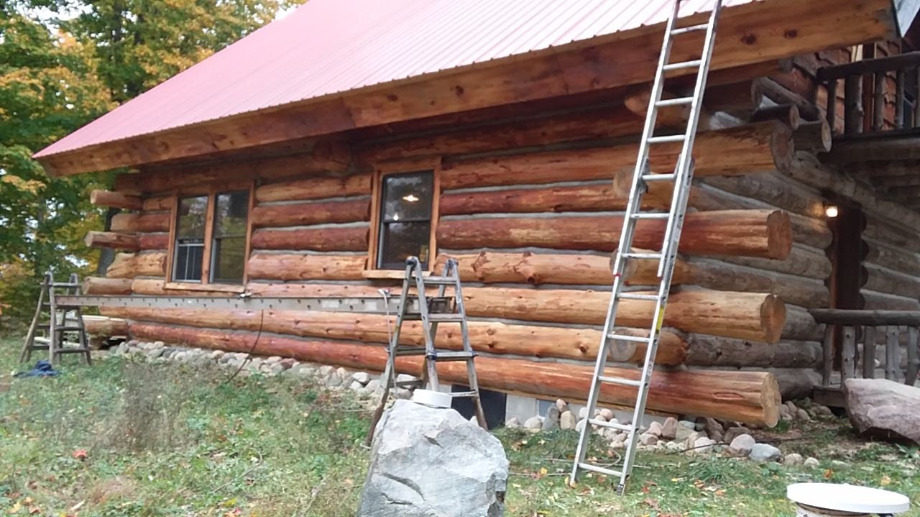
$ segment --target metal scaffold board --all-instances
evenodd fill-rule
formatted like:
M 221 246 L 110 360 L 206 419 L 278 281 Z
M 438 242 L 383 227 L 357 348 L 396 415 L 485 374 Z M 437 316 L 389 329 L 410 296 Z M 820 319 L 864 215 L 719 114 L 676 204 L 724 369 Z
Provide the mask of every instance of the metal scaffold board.
M 81 296 L 58 296 L 57 301 L 58 305 L 130 308 L 180 309 L 252 310 L 290 310 L 365 313 L 375 314 L 395 314 L 399 312 L 399 299 L 379 297 L 310 297 L 296 298 L 274 297 L 201 297 L 143 296 L 83 295 Z M 418 299 L 410 299 L 408 310 L 412 312 L 418 312 Z

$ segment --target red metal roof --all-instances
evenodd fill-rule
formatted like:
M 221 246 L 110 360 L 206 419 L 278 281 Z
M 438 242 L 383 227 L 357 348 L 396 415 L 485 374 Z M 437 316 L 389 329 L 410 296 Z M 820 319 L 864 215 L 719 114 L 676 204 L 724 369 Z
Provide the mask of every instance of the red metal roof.
M 282 105 L 539 50 L 665 21 L 675 0 L 311 0 L 290 15 L 259 30 L 76 131 L 36 154 L 40 157 Z M 714 0 L 684 0 L 682 16 L 710 9 Z M 749 3 L 757 0 L 724 0 L 726 6 Z

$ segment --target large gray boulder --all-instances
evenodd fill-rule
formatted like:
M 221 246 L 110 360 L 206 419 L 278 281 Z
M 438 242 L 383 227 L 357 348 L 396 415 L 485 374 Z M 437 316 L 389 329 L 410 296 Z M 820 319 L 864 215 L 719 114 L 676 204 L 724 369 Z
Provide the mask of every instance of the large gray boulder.
M 865 434 L 889 440 L 902 442 L 907 441 L 920 444 L 920 388 L 882 379 L 848 379 L 845 383 L 845 395 L 847 409 L 850 421 L 860 434 Z
M 358 513 L 358 517 L 496 517 L 502 515 L 509 464 L 499 440 L 451 409 L 436 409 L 405 400 L 397 400 L 377 426 L 371 454 L 371 462 Z

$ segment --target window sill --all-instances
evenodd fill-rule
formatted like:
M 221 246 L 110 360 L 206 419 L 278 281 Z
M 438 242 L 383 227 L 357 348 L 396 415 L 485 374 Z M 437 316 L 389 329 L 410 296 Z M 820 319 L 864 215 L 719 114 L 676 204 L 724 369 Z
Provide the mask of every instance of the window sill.
M 234 293 L 239 294 L 245 292 L 245 287 L 241 285 L 217 284 L 203 284 L 195 283 L 169 282 L 165 284 L 164 289 L 168 290 L 189 291 L 219 292 L 228 293 Z
M 381 280 L 404 280 L 406 275 L 405 270 L 366 270 L 362 272 L 362 277 L 366 279 Z M 429 276 L 431 272 L 425 272 L 422 276 Z

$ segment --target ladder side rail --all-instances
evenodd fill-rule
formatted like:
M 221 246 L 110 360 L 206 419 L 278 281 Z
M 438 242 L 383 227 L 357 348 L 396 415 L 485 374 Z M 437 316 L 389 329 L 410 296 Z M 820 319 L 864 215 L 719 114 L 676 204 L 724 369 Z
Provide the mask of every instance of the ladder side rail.
M 410 257 L 407 261 L 410 265 L 408 269 L 409 275 L 414 278 L 416 286 L 419 304 L 419 308 L 425 341 L 426 354 L 425 357 L 425 364 L 427 375 L 427 380 L 431 390 L 436 391 L 439 389 L 439 384 L 435 360 L 436 354 L 434 343 L 434 335 L 437 330 L 437 322 L 432 323 L 429 317 L 428 302 L 420 261 L 417 257 Z
M 92 365 L 92 360 L 90 346 L 84 323 L 82 309 L 79 305 L 73 309 L 75 314 L 78 336 L 78 340 L 84 356 L 87 365 Z M 70 277 L 70 282 L 73 287 L 70 290 L 74 296 L 80 296 L 82 291 L 78 276 L 74 272 Z
M 47 291 L 48 287 L 48 281 L 46 277 L 42 281 L 40 291 L 36 312 L 31 323 L 21 352 L 19 362 L 23 363 L 31 360 L 31 356 L 38 327 L 42 314 L 42 309 Z
M 675 232 L 675 216 L 680 212 L 681 226 L 686 206 L 686 199 L 677 193 L 685 184 L 688 191 L 692 182 L 692 154 L 702 108 L 702 102 L 704 95 L 713 51 L 721 5 L 721 0 L 715 0 L 708 24 L 701 58 L 691 103 L 690 116 L 685 133 L 684 144 L 678 158 L 674 182 L 675 190 L 669 212 L 670 216 L 666 227 L 662 251 L 662 257 L 659 263 L 658 276 L 663 277 L 665 257 L 676 251 L 680 237 L 680 231 Z
M 455 304 L 456 312 L 461 315 L 461 338 L 464 351 L 470 354 L 469 358 L 466 360 L 469 386 L 470 390 L 474 392 L 472 399 L 475 414 L 477 421 L 481 428 L 488 429 L 488 425 L 482 404 L 477 372 L 476 371 L 474 361 L 475 354 L 470 341 L 468 323 L 463 298 L 459 267 L 455 258 L 449 258 L 446 265 L 445 276 L 450 276 L 454 279 L 455 287 Z
M 49 361 L 53 364 L 57 364 L 58 356 L 57 348 L 58 344 L 57 314 L 56 295 L 54 285 L 54 281 L 52 273 L 50 271 L 45 274 L 48 281 L 49 303 L 50 316 L 49 321 Z

